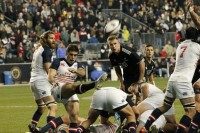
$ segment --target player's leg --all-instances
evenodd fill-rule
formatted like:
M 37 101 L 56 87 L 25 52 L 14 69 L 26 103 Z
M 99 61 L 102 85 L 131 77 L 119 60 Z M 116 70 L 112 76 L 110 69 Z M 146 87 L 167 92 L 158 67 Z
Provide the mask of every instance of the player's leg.
M 77 101 L 69 101 L 65 106 L 66 109 L 69 114 L 70 121 L 71 121 L 69 125 L 69 133 L 76 133 L 77 127 L 79 122 L 78 117 L 79 119 L 79 114 L 78 116 L 79 112 L 79 102 Z
M 185 112 L 185 113 L 180 120 L 177 128 L 176 133 L 181 133 L 185 131 L 186 131 L 186 129 L 190 126 L 191 120 L 195 114 L 196 111 L 195 106 L 195 98 L 193 97 L 189 98 L 182 99 L 180 100 L 182 105 L 183 105 Z
M 77 133 L 82 133 L 87 129 L 88 129 L 90 125 L 94 123 L 97 119 L 101 112 L 101 111 L 93 109 L 94 108 L 90 108 L 90 109 L 88 113 L 88 118 L 84 121 L 83 121 L 79 127 L 78 126 Z
M 198 128 L 200 125 L 200 79 L 198 79 L 193 85 L 194 90 L 195 94 L 196 108 L 197 111 L 192 121 L 190 127 L 190 131 L 192 129 L 194 132 L 198 130 Z
M 66 84 L 62 86 L 62 88 L 61 92 L 62 98 L 66 99 L 70 97 L 75 94 L 82 94 L 94 88 L 99 89 L 100 85 L 98 85 L 107 79 L 107 73 L 103 73 L 97 80 L 91 83 L 87 84 L 82 84 L 78 85 L 72 84 Z
M 129 133 L 135 133 L 136 131 L 136 120 L 135 115 L 130 105 L 128 104 L 125 105 L 120 107 L 119 107 L 115 109 L 113 109 L 123 115 L 126 119 L 126 123 L 124 128 L 126 131 L 127 129 Z
M 39 94 L 37 92 L 37 88 L 35 86 L 34 82 L 30 83 L 32 85 L 30 86 L 35 98 L 35 101 L 37 105 L 37 108 L 35 112 L 32 117 L 31 124 L 29 124 L 29 127 L 31 130 L 32 126 L 37 126 L 38 123 L 40 118 L 44 112 L 46 108 L 46 107 L 43 101 L 41 101 L 43 100 L 39 98 Z
M 160 116 L 166 112 L 171 108 L 173 103 L 175 99 L 174 98 L 170 98 L 166 96 L 165 97 L 164 102 L 162 106 L 158 108 L 157 108 L 153 111 L 149 117 L 149 118 L 145 124 L 145 126 L 144 126 L 146 130 L 150 130 L 149 129 L 153 122 L 157 120 Z

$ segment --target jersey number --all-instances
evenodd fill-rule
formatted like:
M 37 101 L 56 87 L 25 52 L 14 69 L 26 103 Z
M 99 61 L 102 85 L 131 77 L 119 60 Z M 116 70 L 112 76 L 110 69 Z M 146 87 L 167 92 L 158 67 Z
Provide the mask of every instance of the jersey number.
M 180 55 L 180 58 L 182 58 L 185 51 L 186 51 L 187 47 L 188 46 L 183 46 L 181 47 L 182 51 Z

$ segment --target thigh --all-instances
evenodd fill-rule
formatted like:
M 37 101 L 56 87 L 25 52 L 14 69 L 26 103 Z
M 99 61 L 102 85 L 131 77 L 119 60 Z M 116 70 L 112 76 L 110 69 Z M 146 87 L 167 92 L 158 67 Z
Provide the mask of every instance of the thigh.
M 139 103 L 137 107 L 140 113 L 141 114 L 147 110 L 151 110 L 155 109 L 153 106 L 147 103 L 145 103 L 141 102 L 140 105 Z
M 50 83 L 45 79 L 39 79 L 41 80 L 37 80 L 33 82 L 31 82 L 31 88 L 35 98 L 35 100 L 41 99 L 46 97 L 51 96 L 51 87 L 52 87 Z
M 175 88 L 177 98 L 182 99 L 190 98 L 195 96 L 194 93 L 194 88 L 193 90 L 192 83 L 190 82 L 174 82 L 174 90 Z
M 66 105 L 65 103 L 65 107 L 67 111 L 68 112 L 70 113 L 68 114 L 78 114 L 79 110 L 79 104 L 80 103 L 76 102 L 69 101 L 69 103 L 68 101 Z
M 75 92 L 75 88 L 76 86 L 72 84 L 64 84 L 63 86 L 62 84 L 61 91 L 61 95 L 63 99 L 68 99 L 75 94 L 77 94 Z

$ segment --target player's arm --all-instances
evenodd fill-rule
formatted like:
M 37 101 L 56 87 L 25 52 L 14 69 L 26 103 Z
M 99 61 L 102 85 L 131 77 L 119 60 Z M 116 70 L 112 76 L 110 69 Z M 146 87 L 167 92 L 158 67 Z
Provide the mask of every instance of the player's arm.
M 52 85 L 54 82 L 54 76 L 56 75 L 57 71 L 57 70 L 50 68 L 49 71 L 48 76 L 48 80 Z
M 138 83 L 143 82 L 145 71 L 145 65 L 144 60 L 141 60 L 139 63 L 139 74 L 140 72 L 139 76 Z
M 149 80 L 154 86 L 155 84 L 153 73 L 151 73 L 149 77 Z
M 52 85 L 56 85 L 57 83 L 56 84 L 54 78 L 57 72 L 58 68 L 60 64 L 60 60 L 59 59 L 55 59 L 52 63 L 49 69 L 48 74 L 48 80 Z
M 68 72 L 69 71 L 73 73 L 75 73 L 80 77 L 86 76 L 85 75 L 85 70 L 84 66 L 80 63 L 78 63 L 78 68 L 68 68 Z
M 49 69 L 51 65 L 51 60 L 52 54 L 50 50 L 47 50 L 45 49 L 42 54 L 43 62 L 43 66 L 45 71 L 48 73 Z
M 142 94 L 143 100 L 147 98 L 149 93 L 148 86 L 148 84 L 146 83 L 144 84 L 143 84 L 141 88 L 142 90 Z
M 48 73 L 51 63 L 52 62 L 47 62 L 43 64 L 44 70 Z
M 198 29 L 200 30 L 200 16 L 198 16 L 198 14 L 194 11 L 194 7 L 192 6 L 190 6 L 189 9 L 190 14 L 193 21 Z
M 118 66 L 114 66 L 115 71 L 117 76 L 119 80 L 121 85 L 120 89 L 124 90 L 125 89 L 123 83 L 123 78 L 121 68 Z
M 76 73 L 77 73 L 78 76 L 81 77 L 85 76 L 85 69 L 81 67 L 82 68 L 78 68 Z

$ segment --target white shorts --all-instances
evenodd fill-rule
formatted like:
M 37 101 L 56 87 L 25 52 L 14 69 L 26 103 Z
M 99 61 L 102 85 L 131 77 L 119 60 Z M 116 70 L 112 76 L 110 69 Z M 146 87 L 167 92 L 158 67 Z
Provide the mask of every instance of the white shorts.
M 79 101 L 79 99 L 77 95 L 78 94 L 75 94 L 68 99 L 62 99 L 61 96 L 61 92 L 62 86 L 65 84 L 58 84 L 60 85 L 54 88 L 52 88 L 51 92 L 54 98 L 57 103 L 61 103 L 65 104 L 70 101 Z
M 163 128 L 165 126 L 166 122 L 166 120 L 164 116 L 162 115 L 151 125 L 156 125 L 157 128 Z M 145 111 L 145 112 L 141 114 L 140 118 L 140 122 L 142 122 L 142 124 L 145 124 L 149 117 L 153 111 L 154 110 L 149 110 Z
M 192 86 L 192 83 L 190 82 L 183 82 L 169 81 L 167 85 L 166 93 L 165 94 L 167 97 L 174 98 L 182 99 L 187 98 L 194 97 L 195 93 L 194 95 L 194 90 Z
M 30 87 L 32 91 L 35 98 L 35 100 L 41 99 L 48 96 L 51 96 L 51 90 L 52 86 L 51 85 L 47 79 L 39 79 L 41 80 L 37 80 L 33 82 L 30 82 Z
M 158 107 L 162 106 L 164 99 L 164 92 L 163 94 L 162 93 L 155 95 L 147 97 L 147 98 L 137 105 L 139 106 L 141 104 L 145 103 L 150 105 L 154 108 L 158 108 Z
M 127 94 L 121 90 L 113 87 L 104 87 L 99 90 L 96 90 L 93 95 L 92 100 L 90 107 L 94 109 L 107 111 L 110 112 L 114 112 L 113 110 L 128 104 L 126 100 L 127 96 Z

